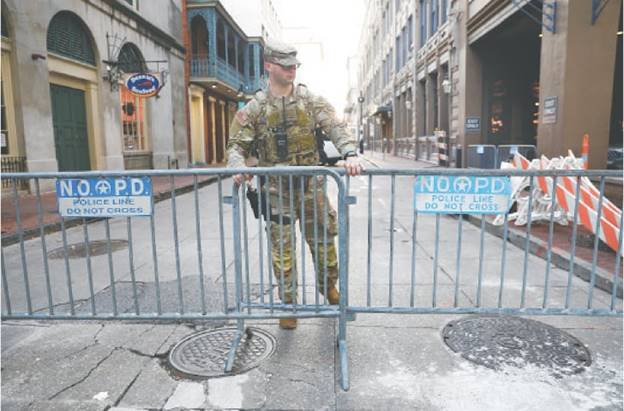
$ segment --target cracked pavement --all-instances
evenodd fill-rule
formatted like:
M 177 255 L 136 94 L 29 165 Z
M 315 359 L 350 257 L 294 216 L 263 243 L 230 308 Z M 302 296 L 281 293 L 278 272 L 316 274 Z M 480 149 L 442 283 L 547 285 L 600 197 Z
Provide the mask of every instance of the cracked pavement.
M 461 315 L 397 315 L 360 313 L 347 326 L 350 390 L 345 392 L 340 389 L 340 360 L 336 349 L 337 319 L 303 319 L 294 331 L 280 330 L 276 320 L 245 321 L 248 326 L 258 327 L 273 335 L 278 343 L 274 354 L 255 368 L 242 374 L 204 380 L 182 378 L 165 365 L 170 348 L 189 334 L 206 329 L 235 324 L 224 321 L 185 323 L 57 321 L 3 321 L 1 329 L 2 355 L 2 391 L 1 406 L 3 410 L 79 410 L 244 409 L 401 410 L 406 409 L 476 411 L 488 410 L 545 409 L 557 411 L 622 409 L 622 317 L 530 317 L 568 332 L 585 344 L 592 356 L 592 365 L 580 374 L 555 379 L 544 369 L 516 368 L 498 372 L 470 363 L 445 345 L 440 334 L 445 325 Z M 138 291 L 135 299 L 124 258 L 115 258 L 115 288 L 119 313 L 158 311 L 153 296 L 160 292 L 163 311 L 175 311 L 178 305 L 178 286 L 171 248 L 165 243 L 167 225 L 165 208 L 159 245 L 160 289 L 154 288 L 154 273 L 146 262 L 152 257 L 150 247 L 135 247 Z M 419 237 L 416 250 L 417 286 L 415 294 L 410 296 L 410 242 L 411 216 L 397 211 L 395 231 L 395 305 L 407 307 L 412 296 L 419 305 L 431 303 L 431 267 L 435 257 L 431 221 L 419 220 Z M 387 219 L 381 195 L 376 196 L 373 237 L 382 256 L 373 261 L 371 305 L 388 305 L 388 230 L 384 229 Z M 72 261 L 72 272 L 76 281 L 83 281 L 82 291 L 75 294 L 75 311 L 82 314 L 111 312 L 111 291 L 105 259 L 94 267 L 95 299 L 90 299 L 81 261 Z M 438 272 L 438 305 L 452 306 L 456 263 L 454 244 L 458 220 L 443 217 Z M 479 249 L 475 228 L 465 222 L 462 248 L 460 305 L 475 305 L 474 268 L 478 259 Z M 182 290 L 188 312 L 199 312 L 202 307 L 195 266 L 194 227 L 190 228 L 181 252 Z M 224 304 L 217 241 L 210 242 L 203 242 L 206 260 L 205 294 L 208 312 L 218 312 Z M 366 241 L 351 242 L 349 301 L 355 306 L 367 306 Z M 487 252 L 483 261 L 485 273 L 482 304 L 496 305 L 501 239 L 486 235 Z M 522 267 L 522 251 L 508 243 L 505 305 L 513 306 L 519 294 L 519 273 Z M 527 300 L 537 302 L 542 294 L 544 261 L 532 256 Z M 565 292 L 566 273 L 552 268 L 551 298 L 560 300 Z M 69 309 L 61 275 L 58 289 L 53 289 L 54 307 L 58 313 Z M 46 310 L 49 303 L 41 282 L 31 284 L 39 302 L 35 309 Z M 40 257 L 33 251 L 39 240 L 32 240 L 27 248 L 30 270 L 37 273 Z M 366 224 L 351 223 L 351 238 L 366 239 Z M 596 304 L 608 304 L 608 297 L 596 290 Z M 355 179 L 351 188 L 354 195 L 366 194 Z M 401 190 L 403 203 L 409 203 L 410 191 Z M 351 219 L 364 218 L 356 207 L 351 213 Z M 215 197 L 214 188 L 206 187 L 205 198 Z M 262 294 L 258 288 L 250 288 L 252 300 Z M 117 233 L 124 233 L 124 224 L 112 223 Z M 81 230 L 68 233 L 79 242 Z M 573 303 L 581 301 L 582 293 L 575 293 Z M 585 290 L 587 285 L 575 279 L 575 284 Z M 180 207 L 190 196 L 179 196 Z M 230 302 L 234 287 L 228 282 Z M 146 236 L 136 227 L 135 237 Z M 231 258 L 224 264 L 231 273 Z M 64 274 L 66 268 L 60 265 L 55 268 Z M 96 232 L 102 228 L 95 225 L 89 228 Z M 360 197 L 359 206 L 367 203 Z

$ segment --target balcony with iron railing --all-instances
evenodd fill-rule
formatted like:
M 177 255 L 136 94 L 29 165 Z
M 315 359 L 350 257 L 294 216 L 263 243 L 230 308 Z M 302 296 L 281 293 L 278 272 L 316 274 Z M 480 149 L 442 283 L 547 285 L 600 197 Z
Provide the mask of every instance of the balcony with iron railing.
M 262 84 L 261 79 L 254 76 L 247 78 L 235 68 L 228 64 L 222 59 L 218 58 L 213 62 L 205 55 L 194 55 L 191 60 L 191 81 L 202 81 L 199 79 L 216 79 L 230 86 L 236 91 L 243 84 L 243 91 L 248 94 L 252 93 L 261 88 Z

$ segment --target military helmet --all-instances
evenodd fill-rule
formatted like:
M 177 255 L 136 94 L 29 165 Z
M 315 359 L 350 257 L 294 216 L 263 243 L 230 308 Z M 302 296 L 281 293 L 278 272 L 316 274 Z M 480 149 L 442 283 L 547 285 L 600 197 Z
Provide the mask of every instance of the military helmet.
M 301 65 L 300 61 L 296 58 L 297 50 L 292 46 L 277 40 L 268 40 L 264 49 L 264 57 L 267 62 L 279 64 L 284 66 Z

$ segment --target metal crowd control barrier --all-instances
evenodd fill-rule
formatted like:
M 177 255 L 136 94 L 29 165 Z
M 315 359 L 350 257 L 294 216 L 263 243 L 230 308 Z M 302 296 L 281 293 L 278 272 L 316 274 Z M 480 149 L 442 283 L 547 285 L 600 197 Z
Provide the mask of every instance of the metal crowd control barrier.
M 497 155 L 496 168 L 500 168 L 501 162 L 505 161 L 510 162 L 510 158 L 511 160 L 515 154 L 520 154 L 529 160 L 537 159 L 537 147 L 534 145 L 499 145 L 497 151 Z
M 488 169 L 496 169 L 498 164 L 497 159 L 497 149 L 495 145 L 469 145 L 466 150 L 467 168 Z
M 225 372 L 231 372 L 237 348 L 243 337 L 245 320 L 275 318 L 345 317 L 346 276 L 346 221 L 344 217 L 348 201 L 341 177 L 330 169 L 319 167 L 288 167 L 280 168 L 176 170 L 124 172 L 2 173 L 2 181 L 9 181 L 13 188 L 13 196 L 2 201 L 12 201 L 16 209 L 16 244 L 2 244 L 2 319 L 176 321 L 237 320 L 237 330 L 225 366 Z M 59 218 L 60 231 L 50 233 L 44 224 L 41 186 L 51 188 L 53 182 L 65 179 L 128 179 L 133 177 L 168 178 L 170 200 L 153 206 L 152 214 L 145 216 L 95 218 Z M 323 288 L 328 286 L 328 252 L 319 258 L 319 248 L 335 240 L 328 235 L 328 209 L 337 205 L 338 273 L 341 297 L 339 305 L 330 305 L 314 274 L 316 265 L 324 277 Z M 32 181 L 39 238 L 26 239 L 21 205 L 26 201 L 16 190 L 23 180 Z M 296 245 L 296 227 L 293 220 L 285 234 L 285 218 L 311 219 L 311 224 L 301 224 L 300 256 L 287 255 L 284 246 L 272 247 L 272 227 L 279 226 L 279 237 Z M 275 277 L 273 263 L 277 257 L 282 263 L 291 257 L 291 264 L 300 263 L 300 283 L 285 284 L 284 274 Z M 247 204 L 247 191 L 256 191 L 258 205 L 265 205 L 267 210 L 282 210 L 270 219 L 255 219 Z M 348 389 L 345 333 L 346 321 L 339 321 L 338 343 L 343 371 L 342 386 Z M 252 172 L 255 179 L 241 187 L 232 184 L 230 177 L 242 171 Z M 175 181 L 182 178 L 192 179 L 192 193 L 176 196 Z M 299 290 L 300 300 L 285 301 L 285 293 L 291 286 Z M 199 190 L 198 178 L 215 178 L 214 184 Z M 304 240 L 316 244 L 308 255 Z M 263 180 L 270 186 L 269 195 L 260 187 Z M 228 184 L 233 188 L 231 197 L 224 193 Z
M 568 271 L 553 267 L 555 206 L 547 224 L 546 259 L 531 254 L 531 241 L 538 229 L 529 217 L 522 248 L 507 244 L 512 231 L 505 213 L 501 240 L 485 230 L 490 216 L 482 214 L 476 227 L 464 221 L 463 215 L 424 214 L 415 210 L 415 178 L 420 176 L 465 177 L 529 176 L 528 204 L 531 209 L 533 188 L 541 176 L 551 177 L 553 187 L 564 175 L 579 179 L 586 176 L 600 178 L 600 197 L 604 195 L 605 178 L 619 176 L 618 171 L 558 170 L 376 169 L 354 178 L 340 176 L 345 172 L 318 167 L 276 168 L 179 170 L 171 171 L 2 174 L 13 186 L 13 201 L 16 207 L 17 243 L 2 246 L 2 319 L 21 319 L 173 321 L 182 320 L 237 320 L 238 333 L 232 343 L 225 369 L 231 369 L 238 345 L 245 331 L 244 320 L 293 317 L 298 318 L 322 317 L 338 319 L 338 343 L 342 389 L 349 389 L 346 318 L 357 313 L 436 314 L 492 313 L 542 315 L 622 316 L 622 300 L 616 297 L 621 286 L 622 250 L 622 214 L 619 225 L 619 247 L 613 258 L 610 293 L 595 288 L 598 265 L 598 236 L 593 245 L 590 282 L 575 277 L 577 227 L 573 224 Z M 105 218 L 69 228 L 69 220 L 60 218 L 61 232 L 47 233 L 43 223 L 40 180 L 102 178 L 106 177 L 125 178 L 133 176 L 168 177 L 171 185 L 170 201 L 159 203 L 150 216 Z M 338 306 L 326 304 L 313 273 L 322 272 L 326 286 L 328 265 L 318 254 L 318 245 L 332 241 L 328 232 L 328 201 L 337 207 L 338 267 L 340 298 Z M 30 179 L 34 188 L 40 238 L 25 239 L 17 187 L 20 179 Z M 301 245 L 294 260 L 299 264 L 298 282 L 285 283 L 284 275 L 274 276 L 274 259 L 288 260 L 283 248 L 274 248 L 270 234 L 277 224 L 278 237 Z M 266 204 L 266 210 L 287 210 L 265 220 L 254 218 L 245 202 L 248 191 L 255 189 L 259 205 Z M 243 172 L 255 176 L 249 186 L 233 187 L 231 197 L 223 193 L 230 176 Z M 194 191 L 187 195 L 175 195 L 175 178 L 192 178 Z M 283 231 L 285 217 L 305 220 L 312 206 L 313 237 L 307 224 L 291 224 Z M 287 287 L 298 290 L 301 299 L 284 304 Z M 100 253 L 86 246 L 76 259 L 76 246 L 93 244 L 97 238 L 101 241 Z M 198 177 L 213 177 L 216 183 L 199 191 Z M 261 189 L 262 177 L 268 178 L 269 196 Z M 577 200 L 571 217 L 578 221 L 580 208 Z M 308 252 L 304 242 L 312 236 L 315 246 Z M 127 242 L 127 253 L 118 250 L 120 239 Z M 305 194 L 316 193 L 308 206 Z M 332 199 L 317 203 L 317 197 Z M 603 203 L 598 204 L 599 218 Z
M 468 224 L 462 215 L 425 214 L 415 211 L 414 179 L 418 176 L 476 176 L 483 177 L 506 176 L 529 176 L 531 189 L 527 193 L 530 209 L 533 189 L 539 176 L 551 176 L 554 184 L 565 175 L 580 180 L 582 176 L 600 177 L 600 196 L 604 196 L 604 179 L 617 175 L 618 171 L 556 170 L 523 171 L 517 170 L 416 169 L 378 169 L 367 171 L 365 176 L 350 179 L 347 187 L 358 193 L 356 206 L 350 207 L 349 235 L 353 238 L 367 239 L 360 249 L 369 250 L 365 258 L 354 259 L 354 243 L 350 242 L 347 313 L 492 313 L 544 315 L 622 316 L 622 300 L 617 297 L 621 284 L 622 242 L 622 226 L 620 221 L 618 252 L 613 254 L 609 271 L 612 287 L 608 293 L 594 288 L 597 272 L 598 235 L 595 240 L 591 258 L 591 274 L 589 283 L 574 276 L 574 264 L 579 264 L 576 243 L 578 232 L 575 224 L 572 230 L 570 248 L 565 250 L 571 256 L 567 272 L 552 266 L 554 242 L 554 206 L 547 226 L 546 238 L 542 240 L 548 248 L 544 259 L 531 254 L 531 240 L 537 238 L 537 223 L 532 227 L 531 218 L 522 230 L 526 237 L 521 248 L 508 243 L 511 234 L 506 212 L 502 229 L 502 241 L 488 232 L 485 225 L 493 217 L 482 213 L 476 225 Z M 571 218 L 579 220 L 578 201 Z

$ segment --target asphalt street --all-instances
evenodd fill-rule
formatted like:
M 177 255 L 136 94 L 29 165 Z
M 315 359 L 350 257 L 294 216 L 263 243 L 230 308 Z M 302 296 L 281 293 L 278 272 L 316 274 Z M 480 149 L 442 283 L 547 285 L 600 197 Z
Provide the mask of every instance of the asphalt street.
M 349 211 L 349 306 L 360 311 L 347 327 L 350 391 L 340 389 L 341 369 L 336 345 L 338 320 L 334 318 L 301 319 L 296 331 L 280 330 L 275 319 L 248 320 L 245 324 L 268 332 L 276 342 L 274 353 L 250 370 L 236 375 L 193 380 L 171 370 L 167 360 L 171 347 L 191 333 L 234 326 L 236 322 L 223 320 L 163 323 L 151 320 L 115 321 L 9 321 L 2 321 L 2 410 L 288 409 L 365 410 L 615 410 L 622 409 L 622 318 L 582 316 L 521 316 L 546 324 L 579 340 L 592 359 L 580 372 L 566 374 L 565 363 L 544 366 L 527 361 L 504 361 L 496 370 L 480 365 L 451 350 L 443 338 L 448 322 L 473 317 L 460 314 L 430 314 L 427 308 L 482 307 L 517 309 L 524 301 L 525 307 L 585 307 L 590 291 L 587 283 L 522 250 L 458 218 L 419 215 L 415 222 L 412 210 L 413 177 L 374 177 L 360 176 L 349 181 L 349 193 L 358 199 Z M 177 311 L 182 303 L 186 312 L 219 312 L 234 299 L 234 258 L 242 258 L 244 297 L 255 303 L 278 297 L 270 285 L 263 229 L 247 209 L 247 229 L 243 238 L 247 253 L 236 257 L 232 245 L 232 208 L 223 206 L 223 225 L 219 219 L 219 187 L 214 183 L 200 189 L 197 198 L 191 193 L 155 205 L 154 231 L 148 218 L 112 219 L 108 227 L 104 221 L 80 227 L 46 235 L 45 239 L 36 238 L 3 248 L 3 262 L 14 312 L 27 311 L 23 261 L 26 261 L 33 312 L 79 313 L 110 312 L 113 308 L 113 288 L 119 313 Z M 111 239 L 120 240 L 118 250 L 88 258 L 45 259 L 43 254 L 68 244 L 107 239 L 107 229 Z M 313 270 L 309 253 L 299 253 L 301 297 L 314 302 Z M 431 167 L 427 164 L 368 153 L 369 167 Z M 610 308 L 611 296 L 600 290 L 591 290 L 593 308 Z M 399 314 L 363 312 L 373 308 L 423 308 L 423 313 Z M 330 185 L 328 195 L 335 201 L 336 190 Z M 551 358 L 566 351 L 555 346 Z M 228 196 L 231 185 L 226 181 L 222 191 Z M 622 311 L 622 299 L 616 300 L 616 309 Z M 225 241 L 222 261 L 221 226 Z M 71 305 L 67 283 L 72 283 Z M 45 273 L 50 273 L 49 293 Z

